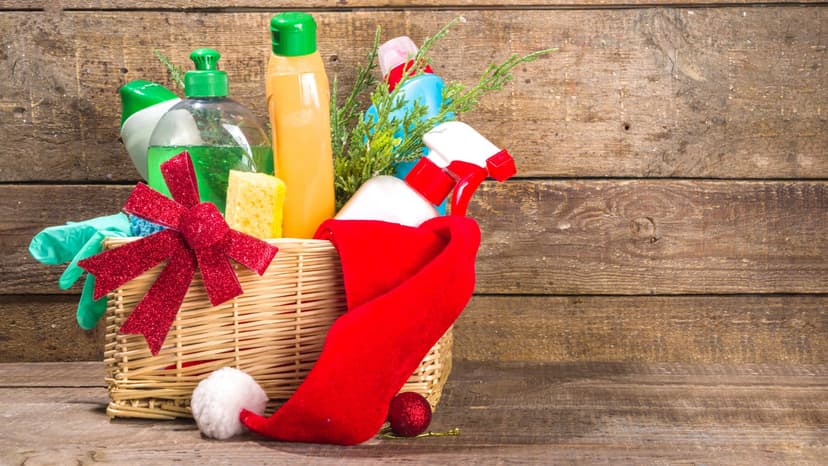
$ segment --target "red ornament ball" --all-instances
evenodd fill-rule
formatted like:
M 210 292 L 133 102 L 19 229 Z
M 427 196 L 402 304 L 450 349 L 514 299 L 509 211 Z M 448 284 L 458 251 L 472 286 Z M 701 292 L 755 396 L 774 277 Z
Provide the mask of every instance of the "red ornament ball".
M 397 395 L 391 400 L 388 418 L 392 431 L 397 435 L 407 437 L 413 437 L 425 432 L 431 422 L 432 412 L 429 402 L 420 394 L 413 392 L 405 392 Z

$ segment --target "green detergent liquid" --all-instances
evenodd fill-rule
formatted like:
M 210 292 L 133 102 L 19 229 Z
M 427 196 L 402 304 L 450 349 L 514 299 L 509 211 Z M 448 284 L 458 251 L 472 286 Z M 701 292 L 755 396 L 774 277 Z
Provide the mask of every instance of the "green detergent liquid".
M 273 174 L 274 168 L 271 146 L 253 146 L 248 149 L 237 146 L 155 146 L 149 148 L 147 157 L 148 165 L 148 183 L 150 187 L 170 197 L 171 195 L 161 173 L 160 165 L 183 151 L 188 151 L 192 159 L 198 183 L 198 187 L 201 201 L 214 203 L 223 215 L 225 210 L 229 171 L 234 170 Z

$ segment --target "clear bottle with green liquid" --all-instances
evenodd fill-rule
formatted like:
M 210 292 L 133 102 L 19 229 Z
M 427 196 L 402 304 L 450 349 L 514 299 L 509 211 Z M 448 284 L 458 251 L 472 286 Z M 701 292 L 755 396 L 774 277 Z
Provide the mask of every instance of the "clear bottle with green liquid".
M 229 84 L 226 72 L 216 69 L 220 55 L 215 49 L 195 49 L 190 56 L 195 64 L 195 70 L 185 73 L 185 98 L 167 111 L 160 119 L 150 138 L 147 160 L 148 166 L 148 184 L 156 190 L 170 196 L 159 166 L 183 151 L 189 152 L 195 168 L 201 201 L 214 203 L 223 214 L 225 209 L 229 170 L 273 174 L 274 162 L 269 135 L 259 121 L 248 109 L 228 97 Z

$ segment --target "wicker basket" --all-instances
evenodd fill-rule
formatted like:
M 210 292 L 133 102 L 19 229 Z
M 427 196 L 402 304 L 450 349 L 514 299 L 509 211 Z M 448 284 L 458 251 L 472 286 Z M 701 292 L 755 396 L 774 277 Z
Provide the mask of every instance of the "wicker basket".
M 270 398 L 269 412 L 290 397 L 316 361 L 329 327 L 345 310 L 345 296 L 338 255 L 331 242 L 319 240 L 274 239 L 268 241 L 279 248 L 279 253 L 262 277 L 242 267 L 236 269 L 244 294 L 219 306 L 211 307 L 198 272 L 188 292 L 159 354 L 152 356 L 142 335 L 122 335 L 117 331 L 160 273 L 161 267 L 156 267 L 109 294 L 106 318 L 106 341 L 105 350 L 106 380 L 111 400 L 106 413 L 111 417 L 131 417 L 161 419 L 192 416 L 189 405 L 191 393 L 200 380 L 218 368 L 229 366 L 246 371 L 262 386 Z M 451 368 L 452 333 L 450 329 L 430 351 L 402 390 L 420 392 L 435 407 Z M 113 238 L 105 240 L 104 248 L 116 247 L 131 239 Z

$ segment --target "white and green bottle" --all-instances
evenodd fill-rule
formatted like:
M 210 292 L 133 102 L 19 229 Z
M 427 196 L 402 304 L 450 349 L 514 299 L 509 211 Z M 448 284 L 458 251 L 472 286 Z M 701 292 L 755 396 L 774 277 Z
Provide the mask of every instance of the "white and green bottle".
M 122 105 L 122 114 L 120 136 L 131 159 L 141 177 L 147 179 L 148 174 L 147 165 L 147 152 L 151 135 L 161 117 L 172 107 L 181 100 L 174 92 L 159 84 L 143 80 L 134 80 L 119 88 Z

